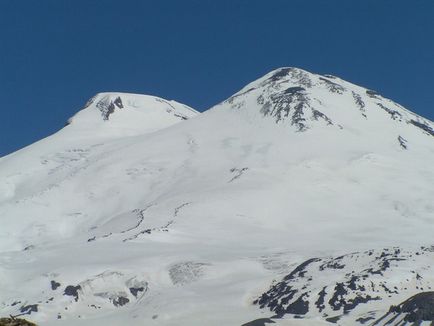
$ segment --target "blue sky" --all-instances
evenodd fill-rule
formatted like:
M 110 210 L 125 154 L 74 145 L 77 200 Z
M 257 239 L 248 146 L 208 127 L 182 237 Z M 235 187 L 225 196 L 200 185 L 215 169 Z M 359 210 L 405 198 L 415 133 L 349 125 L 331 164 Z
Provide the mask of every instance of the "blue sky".
M 151 94 L 182 102 L 202 111 L 228 97 L 246 84 L 273 69 L 283 66 L 296 66 L 313 72 L 334 74 L 357 84 L 373 89 L 434 121 L 434 0 L 407 1 L 395 0 L 221 0 L 217 1 L 201 0 L 168 1 L 98 0 L 0 0 L 0 114 L 0 157 L 44 137 L 60 129 L 68 118 L 83 106 L 87 99 L 100 91 L 119 91 Z

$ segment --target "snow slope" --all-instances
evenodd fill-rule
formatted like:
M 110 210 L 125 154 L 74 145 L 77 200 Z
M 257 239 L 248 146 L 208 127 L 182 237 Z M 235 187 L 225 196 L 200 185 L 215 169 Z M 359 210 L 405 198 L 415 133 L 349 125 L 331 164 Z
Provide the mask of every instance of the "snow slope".
M 431 290 L 434 281 L 432 240 L 434 213 L 434 124 L 376 93 L 334 77 L 317 75 L 295 68 L 282 68 L 271 72 L 248 85 L 227 100 L 199 115 L 193 110 L 180 104 L 150 97 L 124 94 L 100 94 L 72 119 L 69 125 L 54 135 L 0 160 L 0 289 L 0 310 L 3 315 L 22 313 L 43 325 L 117 325 L 124 323 L 135 325 L 241 325 L 260 318 L 269 318 L 281 325 L 321 325 L 330 322 L 347 325 L 410 319 L 411 311 L 384 316 L 392 305 L 397 306 L 415 294 Z
M 157 97 L 145 95 L 121 93 L 98 93 L 86 103 L 85 108 L 69 119 L 65 127 L 54 135 L 46 138 L 28 147 L 0 159 L 2 170 L 6 179 L 0 186 L 0 201 L 14 197 L 16 187 L 23 179 L 27 183 L 24 187 L 23 191 L 28 188 L 32 191 L 28 186 L 29 178 L 36 184 L 42 184 L 46 181 L 51 182 L 46 178 L 46 174 L 53 174 L 54 170 L 62 170 L 70 174 L 69 168 L 86 160 L 91 152 L 97 153 L 99 148 L 107 143 L 124 138 L 151 133 L 196 116 L 198 112 L 187 106 L 174 101 L 168 101 Z

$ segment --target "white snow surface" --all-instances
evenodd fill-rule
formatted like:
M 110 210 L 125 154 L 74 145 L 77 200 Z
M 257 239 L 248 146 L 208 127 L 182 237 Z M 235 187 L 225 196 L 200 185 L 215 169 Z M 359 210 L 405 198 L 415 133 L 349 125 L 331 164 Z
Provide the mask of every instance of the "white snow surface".
M 104 135 L 117 136 L 130 136 L 152 132 L 156 131 L 192 117 L 199 113 L 195 110 L 185 105 L 172 100 L 168 101 L 158 97 L 145 95 L 122 93 L 99 93 L 88 101 L 84 109 L 80 111 L 68 121 L 75 133 L 82 134 L 87 133 L 92 137 Z
M 182 104 L 150 96 L 119 93 L 99 93 L 56 134 L 0 159 L 0 315 L 30 313 L 24 317 L 45 325 L 240 325 L 259 318 L 270 318 L 278 312 L 271 306 L 257 304 L 258 299 L 302 263 L 313 258 L 321 259 L 287 281 L 298 293 L 285 301 L 280 292 L 276 302 L 285 308 L 300 297 L 309 304 L 307 313 L 286 313 L 274 320 L 277 325 L 327 325 L 326 318 L 338 316 L 338 324 L 351 325 L 361 323 L 361 318 L 379 319 L 390 307 L 434 286 L 433 254 L 434 213 L 434 124 L 380 95 L 335 77 L 316 75 L 297 68 L 280 68 L 248 85 L 230 98 L 201 114 Z M 349 285 L 346 303 L 358 296 L 380 297 L 350 309 L 330 304 L 336 284 L 346 282 L 357 275 L 365 290 Z M 324 308 L 320 311 L 317 302 L 323 288 L 327 289 Z M 380 265 L 389 254 L 393 257 L 384 271 Z M 369 268 L 380 268 L 380 273 L 368 273 Z M 114 111 L 105 117 L 112 102 Z M 118 97 L 123 105 L 115 104 Z

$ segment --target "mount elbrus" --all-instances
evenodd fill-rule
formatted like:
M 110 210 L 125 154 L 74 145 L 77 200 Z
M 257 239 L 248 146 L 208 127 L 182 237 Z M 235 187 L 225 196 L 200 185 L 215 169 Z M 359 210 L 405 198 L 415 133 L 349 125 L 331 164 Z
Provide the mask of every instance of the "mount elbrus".
M 329 75 L 318 75 L 294 68 L 283 68 L 271 72 L 248 85 L 225 101 L 200 114 L 188 106 L 151 96 L 117 93 L 98 94 L 56 134 L 0 159 L 0 314 L 26 317 L 42 325 L 254 325 L 321 325 L 331 323 L 342 325 L 417 325 L 433 321 L 434 253 L 434 124 L 374 92 Z

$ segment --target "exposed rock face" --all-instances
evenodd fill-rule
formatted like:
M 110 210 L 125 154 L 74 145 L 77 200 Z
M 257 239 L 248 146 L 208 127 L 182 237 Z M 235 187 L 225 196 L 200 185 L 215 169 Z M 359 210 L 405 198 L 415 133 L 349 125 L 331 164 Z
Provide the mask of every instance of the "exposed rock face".
M 37 325 L 24 319 L 20 318 L 0 318 L 0 326 L 37 326 Z
M 256 96 L 256 101 L 260 108 L 261 114 L 265 117 L 269 116 L 275 119 L 277 124 L 289 119 L 291 125 L 295 127 L 297 131 L 306 131 L 309 127 L 308 121 L 313 120 L 324 120 L 327 124 L 332 125 L 332 120 L 325 114 L 314 107 L 315 100 L 311 98 L 309 89 L 315 85 L 310 74 L 300 69 L 292 68 L 282 68 L 264 80 L 254 87 L 236 94 L 227 101 L 234 106 L 239 108 L 244 105 L 242 98 L 246 96 Z M 321 77 L 318 83 L 333 93 L 341 93 L 345 88 L 325 78 Z
M 65 296 L 70 296 L 74 297 L 74 300 L 77 301 L 78 301 L 79 297 L 79 295 L 78 291 L 81 290 L 81 286 L 79 285 L 75 286 L 71 285 L 69 285 L 65 288 L 64 293 Z
M 109 94 L 103 96 L 99 96 L 99 93 L 88 100 L 84 108 L 87 108 L 94 104 L 97 107 L 101 113 L 103 120 L 109 120 L 109 116 L 114 112 L 116 108 L 120 109 L 124 108 L 121 97 L 119 96 L 114 97 Z
M 101 114 L 104 120 L 108 120 L 110 115 L 114 112 L 116 108 L 122 109 L 123 107 L 122 101 L 120 97 L 119 96 L 112 100 L 107 96 L 108 97 L 104 97 L 96 103 L 96 107 L 101 111 Z
M 434 129 L 426 122 L 417 121 L 413 120 L 411 120 L 408 122 L 415 126 L 419 128 L 428 134 L 432 136 L 434 136 Z
M 267 308 L 275 313 L 275 317 L 282 317 L 286 315 L 308 316 L 321 315 L 335 322 L 341 317 L 348 314 L 360 305 L 370 304 L 371 309 L 375 310 L 376 302 L 405 293 L 431 287 L 424 277 L 429 276 L 429 272 L 423 275 L 411 270 L 411 266 L 417 261 L 433 256 L 432 249 L 424 247 L 417 251 L 405 250 L 398 248 L 386 248 L 380 251 L 372 250 L 331 258 L 312 258 L 305 261 L 300 264 L 254 302 L 262 308 Z M 415 296 L 396 307 L 392 307 L 388 315 L 384 316 L 382 320 L 394 313 L 405 314 L 406 321 L 429 320 L 434 317 L 434 292 L 427 292 Z M 401 283 L 389 280 L 389 275 L 393 275 L 394 270 L 410 269 L 408 274 Z M 359 322 L 372 319 L 373 318 L 362 317 Z
M 421 292 L 411 297 L 397 306 L 391 306 L 389 312 L 377 320 L 373 325 L 399 325 L 407 323 L 414 325 L 419 325 L 423 322 L 429 321 L 434 322 L 434 292 Z

